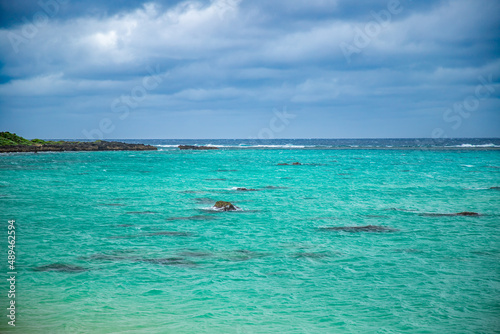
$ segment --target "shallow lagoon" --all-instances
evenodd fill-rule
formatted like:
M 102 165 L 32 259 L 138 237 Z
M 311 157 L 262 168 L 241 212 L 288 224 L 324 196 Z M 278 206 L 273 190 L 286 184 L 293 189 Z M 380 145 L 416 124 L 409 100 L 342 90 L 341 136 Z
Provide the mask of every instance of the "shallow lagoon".
M 452 150 L 425 150 L 231 149 L 208 151 L 181 151 L 171 148 L 156 152 L 81 152 L 1 155 L 0 160 L 0 224 L 6 231 L 8 218 L 17 220 L 17 333 L 61 332 L 200 333 L 259 333 L 442 332 L 465 333 L 492 332 L 499 330 L 500 250 L 500 191 L 488 188 L 500 186 L 500 155 L 498 151 Z M 218 200 L 230 201 L 243 210 L 235 212 L 215 212 L 209 208 Z M 479 212 L 479 217 L 446 215 L 466 211 Z M 7 273 L 6 261 L 1 261 L 0 271 Z M 382 227 L 373 229 L 348 228 L 365 226 Z M 0 330 L 11 330 L 3 320 Z M 298 161 L 303 165 L 277 166 Z M 238 186 L 256 191 L 237 191 Z

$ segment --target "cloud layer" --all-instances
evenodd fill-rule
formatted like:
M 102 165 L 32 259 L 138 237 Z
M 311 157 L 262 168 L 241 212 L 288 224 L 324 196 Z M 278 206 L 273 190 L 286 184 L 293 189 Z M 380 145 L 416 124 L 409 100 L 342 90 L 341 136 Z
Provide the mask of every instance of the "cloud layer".
M 276 137 L 308 138 L 313 137 L 343 138 L 350 137 L 440 137 L 500 136 L 499 76 L 500 72 L 500 3 L 486 0 L 474 1 L 377 1 L 320 0 L 279 2 L 254 0 L 174 1 L 162 2 L 124 1 L 118 6 L 95 1 L 75 4 L 69 0 L 47 0 L 39 2 L 2 2 L 4 19 L 0 34 L 1 60 L 0 89 L 0 124 L 3 130 L 15 131 L 28 137 L 61 138 L 242 138 L 255 137 L 274 117 L 274 110 L 286 110 L 296 116 Z

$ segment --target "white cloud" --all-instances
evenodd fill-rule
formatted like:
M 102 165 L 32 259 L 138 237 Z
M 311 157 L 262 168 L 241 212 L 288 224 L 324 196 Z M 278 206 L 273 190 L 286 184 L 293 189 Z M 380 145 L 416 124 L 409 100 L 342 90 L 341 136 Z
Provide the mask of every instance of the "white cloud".
M 296 1 L 287 3 L 231 0 L 215 0 L 207 2 L 188 0 L 168 9 L 152 2 L 135 9 L 108 16 L 86 16 L 51 20 L 31 38 L 19 45 L 19 52 L 14 54 L 7 37 L 11 33 L 22 35 L 25 25 L 0 30 L 1 72 L 7 82 L 0 84 L 0 95 L 3 101 L 13 101 L 18 97 L 47 97 L 66 106 L 76 99 L 86 109 L 85 98 L 93 96 L 88 105 L 88 113 L 108 113 L 111 100 L 127 93 L 147 75 L 146 66 L 160 67 L 162 72 L 170 73 L 142 104 L 145 117 L 150 113 L 182 112 L 188 110 L 244 110 L 252 111 L 287 104 L 330 112 L 329 105 L 346 110 L 369 110 L 373 107 L 403 110 L 420 108 L 425 103 L 425 109 L 452 103 L 473 88 L 478 75 L 484 73 L 498 74 L 498 57 L 495 53 L 498 28 L 493 12 L 500 5 L 485 0 L 474 2 L 464 0 L 444 1 L 415 12 L 407 1 L 401 14 L 393 16 L 390 23 L 347 63 L 339 47 L 341 43 L 351 43 L 356 33 L 355 27 L 363 29 L 372 19 L 369 8 L 359 8 L 359 15 L 341 15 L 341 0 Z

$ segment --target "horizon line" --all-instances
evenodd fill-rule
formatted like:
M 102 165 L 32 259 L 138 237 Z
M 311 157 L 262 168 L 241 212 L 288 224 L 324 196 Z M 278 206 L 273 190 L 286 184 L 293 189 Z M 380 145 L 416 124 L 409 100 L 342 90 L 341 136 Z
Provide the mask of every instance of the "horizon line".
M 421 137 L 367 137 L 335 138 L 319 137 L 317 138 L 271 138 L 267 139 L 255 138 L 106 138 L 100 139 L 96 138 L 92 139 L 86 138 L 31 138 L 33 139 L 54 140 L 58 139 L 59 140 L 78 140 L 93 141 L 100 140 L 104 141 L 127 140 L 232 140 L 257 141 L 280 140 L 389 140 L 387 139 L 396 140 L 437 140 L 435 141 L 444 140 L 471 139 L 487 139 L 500 140 L 500 137 L 451 137 L 443 138 Z

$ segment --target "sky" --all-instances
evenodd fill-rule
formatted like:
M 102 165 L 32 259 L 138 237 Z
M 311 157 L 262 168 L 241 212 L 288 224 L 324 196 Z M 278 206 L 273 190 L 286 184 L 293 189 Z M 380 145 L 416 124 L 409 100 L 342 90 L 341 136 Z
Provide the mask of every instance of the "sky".
M 0 0 L 0 131 L 14 132 L 27 138 L 110 139 L 319 138 L 427 138 L 500 137 L 500 1 L 494 0 L 195 0 L 150 1 L 134 0 L 109 1 L 96 0 Z

